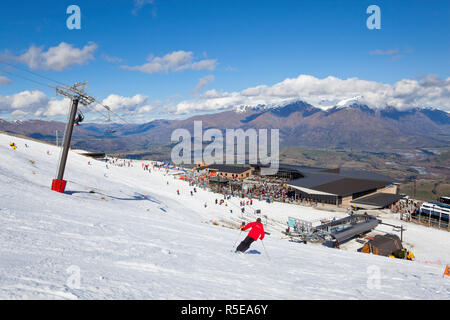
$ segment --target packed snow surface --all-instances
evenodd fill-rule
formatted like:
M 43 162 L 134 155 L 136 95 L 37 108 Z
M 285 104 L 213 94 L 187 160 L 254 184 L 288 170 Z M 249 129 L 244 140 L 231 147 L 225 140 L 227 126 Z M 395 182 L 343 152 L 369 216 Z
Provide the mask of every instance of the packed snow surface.
M 246 218 L 241 216 L 238 198 L 227 199 L 227 205 L 216 205 L 214 200 L 222 196 L 198 188 L 192 197 L 192 187 L 177 178 L 175 170 L 142 170 L 141 162 L 135 160 L 132 167 L 106 166 L 104 162 L 92 160 L 74 152 L 69 154 L 65 177 L 68 182 L 65 195 L 50 190 L 51 181 L 55 176 L 60 150 L 54 146 L 0 134 L 0 299 L 307 299 L 450 299 L 450 277 L 443 277 L 444 266 L 450 263 L 450 233 L 404 222 L 391 215 L 380 218 L 394 224 L 404 224 L 407 230 L 404 236 L 405 243 L 414 253 L 417 259 L 413 262 L 360 253 L 353 248 L 339 250 L 320 245 L 300 244 L 281 238 L 288 215 L 316 222 L 323 218 L 342 217 L 346 214 L 281 203 L 269 204 L 255 200 Z M 243 219 L 252 221 L 251 211 L 258 208 L 267 216 L 266 229 L 270 233 L 264 240 L 253 243 L 248 254 L 235 254 L 234 249 L 245 234 L 234 227 Z M 15 151 L 8 145 L 12 141 L 19 147 Z M 380 230 L 392 231 L 392 227 L 380 226 Z

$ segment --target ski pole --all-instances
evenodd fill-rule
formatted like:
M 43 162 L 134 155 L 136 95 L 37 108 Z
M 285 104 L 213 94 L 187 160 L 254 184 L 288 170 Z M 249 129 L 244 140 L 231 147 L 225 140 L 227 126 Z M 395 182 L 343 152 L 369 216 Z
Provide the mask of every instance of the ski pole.
M 235 241 L 234 246 L 233 244 L 233 248 L 235 248 L 236 244 L 240 237 L 242 232 L 242 229 L 241 229 L 239 234 L 236 240 Z
M 270 256 L 269 256 L 264 244 L 263 240 L 261 240 L 261 242 L 263 246 L 265 252 L 269 260 L 270 261 L 271 261 Z

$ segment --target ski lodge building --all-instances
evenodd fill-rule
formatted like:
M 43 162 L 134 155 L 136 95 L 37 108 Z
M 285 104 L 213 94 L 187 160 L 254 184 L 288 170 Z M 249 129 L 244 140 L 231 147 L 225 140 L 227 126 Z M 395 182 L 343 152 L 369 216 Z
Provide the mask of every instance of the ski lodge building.
M 252 168 L 243 166 L 224 165 L 220 164 L 213 164 L 211 165 L 197 165 L 194 170 L 201 171 L 208 168 L 210 172 L 215 172 L 217 177 L 229 179 L 244 179 L 252 177 Z
M 289 165 L 280 164 L 279 170 L 276 177 L 286 179 L 285 183 L 292 191 L 288 195 L 296 200 L 304 199 L 315 202 L 339 206 L 349 206 L 354 205 L 360 208 L 369 209 L 377 209 L 386 208 L 404 197 L 398 194 L 398 184 L 394 182 L 391 178 L 371 172 L 337 168 L 332 169 L 326 168 L 318 168 Z M 261 166 L 253 165 L 253 170 L 256 175 L 261 171 Z
M 303 198 L 321 203 L 331 204 L 339 206 L 349 206 L 354 205 L 361 208 L 370 209 L 384 208 L 398 201 L 402 196 L 397 194 L 397 186 L 391 178 L 377 174 L 369 172 L 344 169 L 310 169 L 301 171 L 304 177 L 285 182 L 286 184 L 294 189 L 296 199 Z

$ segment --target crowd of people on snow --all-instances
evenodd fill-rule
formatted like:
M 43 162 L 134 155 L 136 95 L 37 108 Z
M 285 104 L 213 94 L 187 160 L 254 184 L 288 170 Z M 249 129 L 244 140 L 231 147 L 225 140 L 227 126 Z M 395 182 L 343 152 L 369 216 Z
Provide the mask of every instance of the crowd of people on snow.
M 244 189 L 243 190 L 243 197 L 246 197 L 252 199 L 266 200 L 267 202 L 280 201 L 285 202 L 293 198 L 294 194 L 292 188 L 287 186 L 284 183 L 278 184 L 262 183 L 260 184 L 251 185 Z
M 420 208 L 421 204 L 419 201 L 411 199 L 401 199 L 401 200 L 391 205 L 390 208 L 393 213 L 407 214 L 411 214 L 415 212 L 418 208 Z
M 253 203 L 253 199 L 268 202 L 266 203 L 281 202 L 294 202 L 306 206 L 318 206 L 317 200 L 302 198 L 295 199 L 295 193 L 292 187 L 287 186 L 284 180 L 278 179 L 278 183 L 265 181 L 263 178 L 259 177 L 251 180 L 243 181 L 234 181 L 232 185 L 224 186 L 220 188 L 215 188 L 210 186 L 207 179 L 193 179 L 189 181 L 189 186 L 196 186 L 205 189 L 209 189 L 214 192 L 222 194 L 224 198 L 237 197 L 242 199 L 247 198 L 249 202 Z
M 133 162 L 132 160 L 122 159 L 111 157 L 106 160 L 106 163 L 113 166 L 120 167 L 133 167 Z

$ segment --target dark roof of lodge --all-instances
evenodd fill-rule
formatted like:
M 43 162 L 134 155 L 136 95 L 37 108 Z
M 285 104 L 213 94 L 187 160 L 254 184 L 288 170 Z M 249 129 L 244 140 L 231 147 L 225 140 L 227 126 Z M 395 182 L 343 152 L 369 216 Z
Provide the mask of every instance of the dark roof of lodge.
M 342 177 L 361 179 L 384 181 L 391 181 L 392 179 L 388 177 L 378 174 L 372 172 L 364 171 L 360 171 L 351 169 L 341 168 L 324 168 L 316 167 L 302 166 L 287 164 L 279 163 L 279 171 L 291 171 L 301 173 L 305 177 L 312 177 L 308 180 L 302 179 L 303 183 L 310 183 L 314 185 L 317 185 L 316 181 L 332 181 L 340 179 Z M 255 167 L 267 167 L 270 165 L 254 164 L 250 164 L 250 166 Z
M 232 173 L 236 174 L 240 174 L 249 170 L 251 170 L 251 167 L 234 166 L 230 165 L 214 164 L 211 165 L 203 166 L 197 168 L 197 170 L 201 170 L 209 168 L 209 169 L 216 170 L 220 172 Z
M 339 180 L 335 181 L 322 185 L 314 187 L 315 190 L 338 195 L 343 196 L 351 195 L 355 193 L 381 188 L 391 183 L 381 181 L 367 180 L 347 178 L 344 178 Z
M 296 179 L 288 182 L 288 184 L 294 185 L 295 186 L 302 187 L 310 189 L 313 189 L 314 187 L 322 185 L 342 179 L 342 177 L 336 174 L 332 174 L 318 173 L 316 174 L 308 174 L 303 178 Z
M 404 197 L 403 195 L 394 194 L 382 193 L 377 193 L 375 194 L 359 198 L 352 201 L 351 202 L 351 203 L 356 204 L 367 205 L 379 208 L 384 208 L 396 202 Z
M 360 179 L 364 179 L 380 181 L 388 181 L 393 184 L 393 179 L 389 177 L 379 174 L 367 171 L 363 171 L 348 169 L 341 169 L 339 173 L 343 176 L 351 178 Z
M 303 171 L 305 177 L 297 179 L 287 182 L 288 185 L 296 186 L 337 195 L 340 196 L 347 196 L 356 193 L 381 188 L 393 183 L 391 178 L 370 172 L 342 169 L 338 172 L 328 171 Z
M 331 169 L 312 167 L 304 166 L 300 166 L 280 163 L 278 167 L 282 170 L 287 170 L 294 171 L 302 173 L 303 172 L 317 172 L 326 170 L 330 170 Z M 261 167 L 270 167 L 270 164 L 264 165 L 259 163 L 257 164 L 250 164 L 251 167 L 256 167 L 254 168 Z

